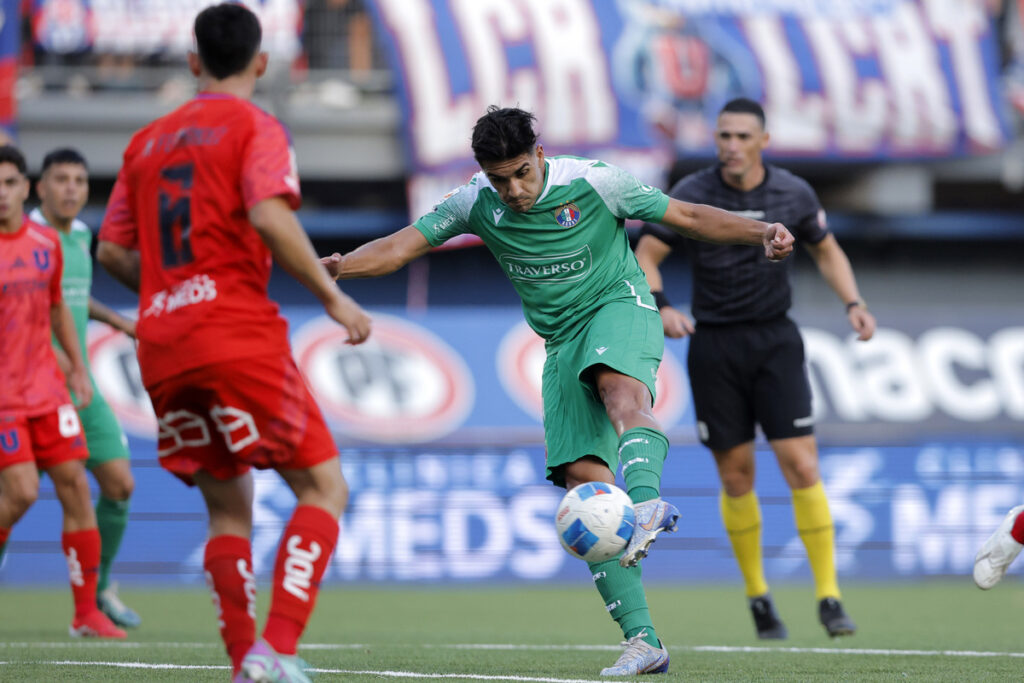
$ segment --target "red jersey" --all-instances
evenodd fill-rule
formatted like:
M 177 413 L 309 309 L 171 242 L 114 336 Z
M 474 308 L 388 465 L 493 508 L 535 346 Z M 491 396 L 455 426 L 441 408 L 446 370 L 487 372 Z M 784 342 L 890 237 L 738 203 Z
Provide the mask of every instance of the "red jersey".
M 271 253 L 247 219 L 249 209 L 260 201 L 280 195 L 294 210 L 300 203 L 299 185 L 288 134 L 279 121 L 249 102 L 230 95 L 204 93 L 136 133 L 124 153 L 123 164 L 111 195 L 99 238 L 141 252 L 139 317 L 137 327 L 139 364 L 145 386 L 190 369 L 228 360 L 288 352 L 287 324 L 266 292 L 272 264 Z
M 52 348 L 51 309 L 62 302 L 61 282 L 63 263 L 59 236 L 54 229 L 36 224 L 26 217 L 18 231 L 11 233 L 0 233 L 0 417 L 13 416 L 33 417 L 54 411 L 60 406 L 72 403 L 63 377 Z

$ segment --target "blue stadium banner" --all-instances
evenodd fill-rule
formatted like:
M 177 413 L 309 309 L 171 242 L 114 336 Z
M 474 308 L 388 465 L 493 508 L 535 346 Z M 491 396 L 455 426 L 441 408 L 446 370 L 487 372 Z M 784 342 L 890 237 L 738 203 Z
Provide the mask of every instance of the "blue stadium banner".
M 553 514 L 562 492 L 545 480 L 539 387 L 544 345 L 524 324 L 518 308 L 433 308 L 422 314 L 374 310 L 374 338 L 356 348 L 345 344 L 342 328 L 328 322 L 318 307 L 285 306 L 295 357 L 336 437 L 352 496 L 327 581 L 420 582 L 469 581 L 588 581 L 585 565 L 563 552 L 554 533 Z M 1010 508 L 1024 499 L 1024 327 L 1007 321 L 1004 308 L 980 306 L 928 312 L 881 302 L 874 309 L 886 323 L 867 344 L 854 341 L 844 318 L 831 309 L 800 312 L 814 394 L 822 473 L 837 531 L 837 564 L 845 578 L 895 578 L 968 573 L 977 548 Z M 201 583 L 206 526 L 202 498 L 159 467 L 155 445 L 156 420 L 139 376 L 132 340 L 94 321 L 88 334 L 88 356 L 96 382 L 128 434 L 137 485 L 127 535 L 114 572 L 123 581 Z M 658 380 L 656 413 L 673 443 L 661 489 L 684 513 L 680 532 L 662 539 L 643 570 L 650 580 L 740 580 L 718 517 L 718 482 L 712 456 L 695 441 L 693 413 L 685 370 L 685 340 L 669 340 Z M 49 478 L 44 478 L 39 501 L 14 528 L 0 573 L 0 583 L 63 582 L 67 577 L 59 543 L 60 511 Z M 758 441 L 758 490 L 763 503 L 765 556 L 770 580 L 806 577 L 809 571 L 793 519 L 788 490 L 765 443 Z M 254 566 L 263 579 L 271 572 L 277 539 L 294 505 L 294 497 L 276 474 L 262 472 L 255 481 Z
M 374 332 L 367 344 L 347 345 L 344 329 L 328 320 L 317 307 L 286 306 L 282 310 L 291 325 L 294 355 L 341 446 L 402 446 L 422 443 L 503 446 L 542 443 L 541 373 L 545 357 L 544 342 L 526 325 L 518 308 L 433 307 L 425 313 L 413 314 L 394 308 L 373 310 Z M 885 322 L 867 344 L 856 340 L 843 317 L 830 309 L 802 311 L 800 316 L 818 433 L 835 445 L 908 445 L 940 434 L 947 439 L 1020 439 L 1024 431 L 1024 326 L 1008 324 L 998 308 L 977 307 L 939 315 L 881 303 L 873 308 Z M 98 322 L 91 325 L 88 340 L 90 362 L 99 388 L 129 433 L 152 441 L 156 432 L 155 417 L 141 382 L 132 341 Z M 657 380 L 656 416 L 676 443 L 696 443 L 695 420 L 685 365 L 687 339 L 667 340 Z
M 544 480 L 544 448 L 533 446 L 505 448 L 444 448 L 421 446 L 342 449 L 342 464 L 351 492 L 338 543 L 324 579 L 324 585 L 354 582 L 410 583 L 566 581 L 588 586 L 591 577 L 584 563 L 568 555 L 559 544 L 554 525 L 555 510 L 563 492 Z M 1024 500 L 1024 450 L 1019 443 L 1003 442 L 928 442 L 902 447 L 822 448 L 820 466 L 836 530 L 836 560 L 841 579 L 918 579 L 924 575 L 969 575 L 977 549 L 1011 507 Z M 132 437 L 133 470 L 136 485 L 126 537 L 112 572 L 121 582 L 203 585 L 202 561 L 207 529 L 201 496 L 155 464 L 153 442 Z M 663 536 L 644 565 L 644 580 L 656 582 L 711 581 L 743 585 L 718 514 L 719 485 L 712 457 L 702 446 L 673 446 L 662 477 L 662 492 L 683 513 L 677 533 Z M 40 499 L 13 529 L 0 570 L 0 585 L 43 583 L 66 585 L 68 569 L 60 551 L 60 510 L 49 478 L 43 478 Z M 789 491 L 768 448 L 757 453 L 758 490 L 762 505 L 766 573 L 771 583 L 810 579 L 810 569 L 794 523 Z M 279 537 L 294 507 L 294 496 L 276 473 L 264 472 L 255 477 L 253 555 L 254 570 L 261 581 L 270 578 Z M 1017 562 L 1011 572 L 1024 574 L 1024 563 Z
M 216 0 L 134 0 L 130 2 L 114 2 L 98 0 L 34 0 L 31 4 L 33 40 L 39 49 L 57 55 L 73 54 L 91 51 L 97 54 L 131 55 L 142 56 L 158 55 L 183 57 L 193 46 L 192 26 L 195 16 L 205 7 L 216 4 Z M 300 36 L 302 21 L 302 8 L 299 0 L 238 0 L 258 14 L 263 30 L 263 49 L 276 58 L 292 59 L 300 53 Z
M 523 0 L 519 2 L 436 0 L 371 0 L 377 27 L 391 54 L 403 111 L 411 169 L 410 202 L 414 215 L 429 209 L 447 190 L 463 182 L 474 169 L 469 146 L 470 128 L 488 105 L 520 106 L 536 113 L 546 151 L 596 156 L 629 169 L 649 182 L 657 181 L 670 156 L 710 154 L 713 117 L 725 100 L 738 96 L 749 96 L 764 103 L 776 156 L 825 160 L 939 158 L 997 151 L 1009 136 L 999 78 L 998 40 L 990 3 L 913 0 L 852 0 L 845 2 L 770 0 L 755 3 L 742 0 Z
M 13 138 L 16 133 L 16 97 L 15 92 L 20 44 L 21 0 L 2 0 L 0 7 L 0 132 Z

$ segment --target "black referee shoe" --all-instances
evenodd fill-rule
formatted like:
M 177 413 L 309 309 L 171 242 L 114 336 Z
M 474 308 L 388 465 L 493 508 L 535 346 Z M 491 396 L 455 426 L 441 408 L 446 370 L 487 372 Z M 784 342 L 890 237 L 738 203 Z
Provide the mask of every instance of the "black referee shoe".
M 757 633 L 758 639 L 769 639 L 782 640 L 787 638 L 787 629 L 776 613 L 770 594 L 749 598 L 749 605 L 754 621 Z
M 845 612 L 840 601 L 835 598 L 830 597 L 822 599 L 819 603 L 819 619 L 830 637 L 853 635 L 856 630 L 856 625 Z

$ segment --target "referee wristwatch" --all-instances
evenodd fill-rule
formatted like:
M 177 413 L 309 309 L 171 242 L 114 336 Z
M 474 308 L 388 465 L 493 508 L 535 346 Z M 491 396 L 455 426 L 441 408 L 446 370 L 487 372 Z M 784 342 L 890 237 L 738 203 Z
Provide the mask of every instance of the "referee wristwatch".
M 848 314 L 851 310 L 851 309 L 858 306 L 862 307 L 866 310 L 868 308 L 867 304 L 863 298 L 858 297 L 858 298 L 845 304 L 845 309 Z

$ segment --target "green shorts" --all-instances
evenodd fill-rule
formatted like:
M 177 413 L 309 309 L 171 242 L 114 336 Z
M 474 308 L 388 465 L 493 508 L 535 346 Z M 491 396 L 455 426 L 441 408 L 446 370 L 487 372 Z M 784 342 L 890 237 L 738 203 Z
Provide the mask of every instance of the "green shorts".
M 89 470 L 107 462 L 118 459 L 126 459 L 130 458 L 126 438 L 113 412 L 93 382 L 93 399 L 87 407 L 78 412 L 86 438 L 89 455 L 86 466 Z
M 547 478 L 556 485 L 565 487 L 563 466 L 588 455 L 602 459 L 614 473 L 618 468 L 618 436 L 593 383 L 591 367 L 604 365 L 641 381 L 648 387 L 653 401 L 655 396 L 655 379 L 664 349 L 662 321 L 657 311 L 642 307 L 633 302 L 613 301 L 601 307 L 575 338 L 556 344 L 548 343 L 542 381 L 545 439 L 547 454 Z

